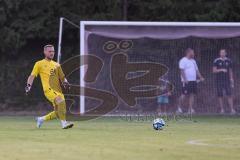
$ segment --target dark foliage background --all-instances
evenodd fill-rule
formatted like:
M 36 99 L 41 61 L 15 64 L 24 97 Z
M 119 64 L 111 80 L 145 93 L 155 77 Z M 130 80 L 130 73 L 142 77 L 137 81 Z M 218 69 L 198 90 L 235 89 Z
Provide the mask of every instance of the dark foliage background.
M 26 79 L 32 68 L 34 62 L 42 57 L 42 46 L 47 43 L 57 44 L 59 19 L 61 16 L 65 17 L 78 24 L 80 20 L 118 20 L 141 21 L 188 21 L 239 22 L 240 18 L 240 1 L 236 0 L 0 0 L 0 89 L 0 110 L 21 110 L 22 107 L 29 108 L 34 104 L 39 104 L 43 98 L 40 84 L 36 82 L 34 86 L 34 91 L 29 99 L 24 96 L 24 88 Z M 69 25 L 65 25 L 63 36 L 63 52 L 66 57 L 79 54 L 79 30 Z

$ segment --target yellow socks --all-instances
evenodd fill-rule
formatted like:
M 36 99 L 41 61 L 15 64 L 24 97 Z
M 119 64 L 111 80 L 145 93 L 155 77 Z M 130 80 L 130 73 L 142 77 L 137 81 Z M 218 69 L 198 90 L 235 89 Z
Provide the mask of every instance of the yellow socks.
M 56 109 L 58 117 L 60 120 L 66 120 L 66 105 L 65 101 L 63 101 L 58 104 L 57 105 Z
M 57 116 L 55 111 L 54 111 L 52 112 L 51 112 L 48 114 L 44 116 L 43 115 L 43 120 L 46 121 L 52 120 L 56 118 Z
M 42 121 L 47 121 L 52 120 L 57 118 L 60 119 L 62 126 L 63 127 L 65 127 L 67 123 L 66 118 L 66 104 L 64 100 L 63 101 L 59 103 L 54 107 L 54 111 L 53 111 L 46 115 L 45 116 L 39 117 Z

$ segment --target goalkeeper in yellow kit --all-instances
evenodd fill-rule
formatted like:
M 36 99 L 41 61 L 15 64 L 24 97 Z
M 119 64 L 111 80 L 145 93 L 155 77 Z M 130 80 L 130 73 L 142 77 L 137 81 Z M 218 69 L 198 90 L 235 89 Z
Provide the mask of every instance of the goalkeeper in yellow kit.
M 66 104 L 64 96 L 62 92 L 61 86 L 60 83 L 62 83 L 64 87 L 67 87 L 69 84 L 64 74 L 60 65 L 56 62 L 52 60 L 54 56 L 54 46 L 52 45 L 45 45 L 44 48 L 44 52 L 45 58 L 42 60 L 36 62 L 30 76 L 28 77 L 27 84 L 26 89 L 25 87 L 26 94 L 30 91 L 35 77 L 39 76 L 40 74 L 41 81 L 43 88 L 44 94 L 46 97 L 52 104 L 55 110 L 46 115 L 41 117 L 37 117 L 36 119 L 37 123 L 37 127 L 40 128 L 42 125 L 44 121 L 46 121 L 58 118 L 61 122 L 63 130 L 64 129 L 72 128 L 74 123 L 70 123 L 66 121 Z

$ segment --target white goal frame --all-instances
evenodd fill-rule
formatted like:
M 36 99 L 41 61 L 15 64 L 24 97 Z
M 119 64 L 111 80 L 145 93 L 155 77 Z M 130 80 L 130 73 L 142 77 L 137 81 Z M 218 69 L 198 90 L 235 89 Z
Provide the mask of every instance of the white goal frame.
M 178 26 L 185 26 L 198 27 L 196 26 L 203 27 L 240 27 L 240 23 L 236 22 L 138 22 L 118 21 L 80 21 L 80 54 L 81 56 L 85 55 L 85 31 L 85 27 L 88 26 L 133 26 Z M 84 114 L 85 112 L 85 100 L 84 96 L 80 96 L 80 114 Z M 85 86 L 85 82 L 83 81 L 84 71 L 84 67 L 81 67 L 80 70 L 80 86 L 84 87 Z M 84 90 L 83 90 L 80 92 L 84 95 Z

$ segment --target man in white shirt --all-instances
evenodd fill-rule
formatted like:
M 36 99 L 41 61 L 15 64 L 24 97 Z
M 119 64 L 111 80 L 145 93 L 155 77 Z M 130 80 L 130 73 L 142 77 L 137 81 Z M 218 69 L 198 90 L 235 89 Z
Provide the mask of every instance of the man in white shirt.
M 182 113 L 182 109 L 181 109 L 183 102 L 186 97 L 188 97 L 189 102 L 189 106 L 188 113 L 192 114 L 193 113 L 194 113 L 193 105 L 194 103 L 194 95 L 196 95 L 197 91 L 197 79 L 198 77 L 200 81 L 204 81 L 204 79 L 198 69 L 198 67 L 196 61 L 194 60 L 194 56 L 195 54 L 193 49 L 189 48 L 185 50 L 185 57 L 182 58 L 179 62 L 179 68 L 181 73 L 182 89 L 182 94 L 179 99 L 179 104 L 177 112 L 180 113 Z

